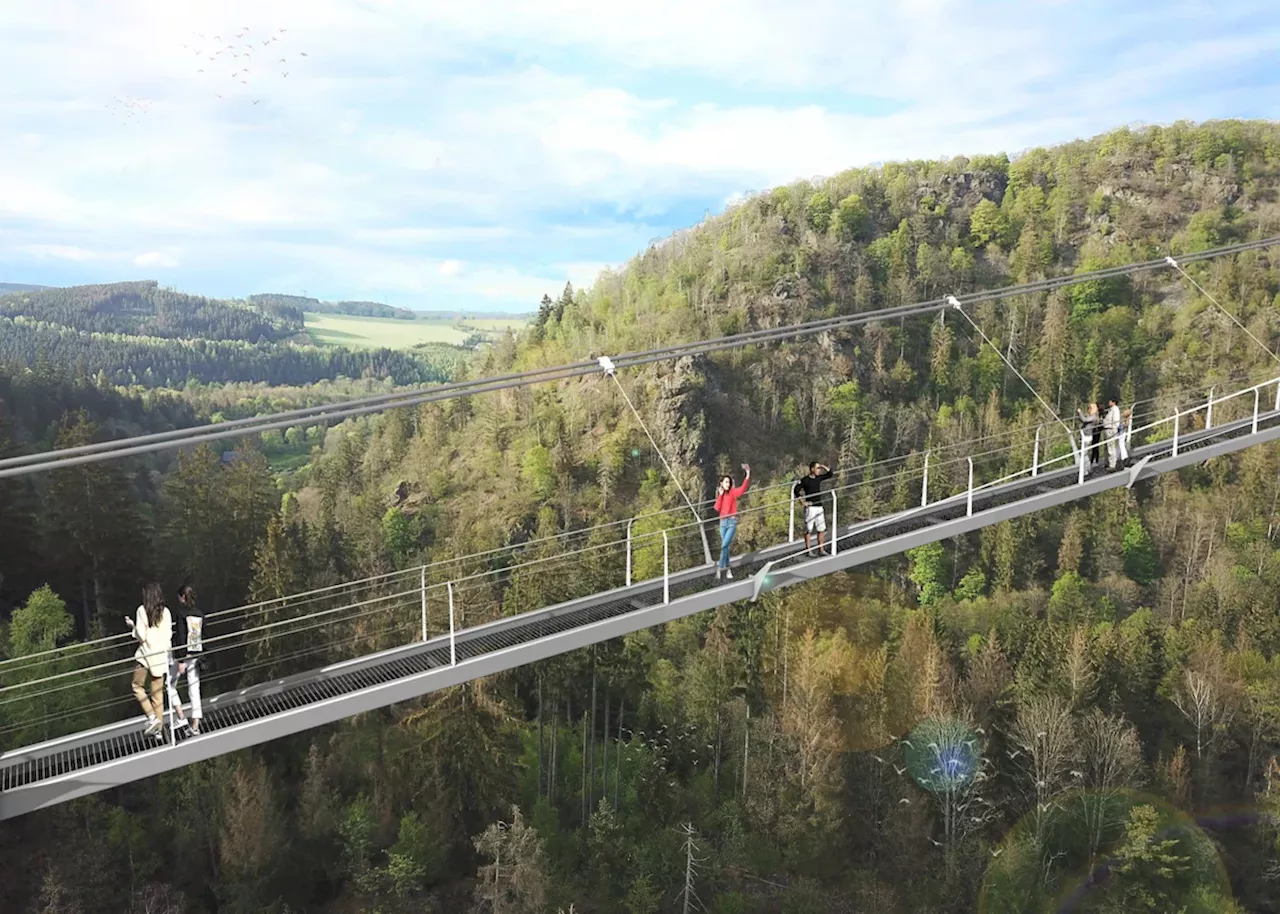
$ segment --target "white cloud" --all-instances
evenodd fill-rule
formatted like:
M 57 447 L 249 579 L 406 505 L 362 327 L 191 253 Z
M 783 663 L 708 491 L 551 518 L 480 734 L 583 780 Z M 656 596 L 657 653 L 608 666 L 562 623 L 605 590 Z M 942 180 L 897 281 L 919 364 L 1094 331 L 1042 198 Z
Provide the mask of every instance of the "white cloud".
M 611 265 L 603 262 L 596 262 L 578 263 L 565 263 L 561 268 L 565 274 L 567 279 L 576 288 L 588 288 L 603 271 L 610 269 Z
M 22 245 L 18 250 L 36 257 L 42 257 L 77 262 L 92 260 L 97 257 L 96 253 L 84 248 L 72 246 L 49 244 Z
M 0 163 L 0 266 L 16 282 L 27 263 L 73 262 L 54 250 L 100 252 L 78 262 L 127 264 L 140 249 L 172 263 L 171 282 L 210 294 L 245 294 L 272 286 L 327 288 L 335 298 L 375 294 L 375 283 L 408 296 L 469 296 L 468 307 L 514 307 L 557 292 L 567 274 L 578 287 L 606 263 L 620 263 L 655 237 L 740 198 L 742 191 L 876 161 L 1024 148 L 1097 132 L 1122 123 L 1240 115 L 1280 115 L 1266 53 L 1280 42 L 1261 0 L 1238 0 L 1228 8 L 1197 0 L 1162 4 L 1141 0 L 1119 12 L 1103 0 L 1067 4 L 1018 0 L 908 0 L 895 4 L 852 4 L 844 0 L 556 0 L 429 4 L 406 0 L 234 0 L 206 6 L 154 0 L 46 0 L 0 10 L 7 51 L 0 64 Z M 210 61 L 194 50 L 216 34 L 226 39 L 247 25 L 253 57 Z M 877 114 L 866 98 L 890 99 L 893 113 Z M 206 287 L 220 273 L 226 287 Z
M 133 261 L 135 265 L 145 267 L 160 267 L 171 268 L 179 266 L 179 261 L 170 256 L 155 251 L 151 251 L 137 256 Z

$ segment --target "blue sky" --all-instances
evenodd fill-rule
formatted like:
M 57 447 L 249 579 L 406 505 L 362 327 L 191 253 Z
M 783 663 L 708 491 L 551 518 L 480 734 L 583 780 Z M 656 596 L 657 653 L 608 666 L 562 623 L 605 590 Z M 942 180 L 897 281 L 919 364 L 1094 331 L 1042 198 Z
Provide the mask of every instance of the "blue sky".
M 383 301 L 420 309 L 529 310 L 568 279 L 579 285 L 747 191 L 879 161 L 1022 150 L 1137 123 L 1280 115 L 1280 25 L 1269 2 L 1104 2 L 1100 0 L 898 0 L 894 4 L 829 0 L 448 0 L 42 0 L 1 11 L 0 99 L 0 281 L 59 285 L 147 278 L 197 294 L 234 297 L 267 291 Z

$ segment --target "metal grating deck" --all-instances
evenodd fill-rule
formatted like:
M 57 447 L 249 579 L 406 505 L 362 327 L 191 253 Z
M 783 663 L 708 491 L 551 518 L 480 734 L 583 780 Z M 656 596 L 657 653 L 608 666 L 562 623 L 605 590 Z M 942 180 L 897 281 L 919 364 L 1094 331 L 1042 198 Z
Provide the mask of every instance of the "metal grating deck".
M 448 635 L 339 665 L 347 670 L 328 668 L 209 700 L 198 742 L 216 741 L 220 732 L 450 666 Z M 96 769 L 136 756 L 151 756 L 174 748 L 143 735 L 144 721 L 140 717 L 113 727 L 0 755 L 0 819 L 19 813 L 6 810 L 4 792 L 27 789 L 75 774 L 85 780 Z M 613 591 L 457 632 L 454 646 L 460 663 L 664 604 L 661 578 Z M 741 557 L 734 563 L 735 582 L 718 582 L 709 566 L 670 577 L 670 601 L 717 589 L 735 590 L 714 606 L 741 599 L 741 584 L 771 561 L 775 574 L 799 580 L 829 572 L 785 574 L 822 559 L 806 555 L 802 542 L 784 544 Z M 841 553 L 968 516 L 966 497 L 961 495 L 882 519 L 842 526 L 839 531 Z M 1196 452 L 1212 447 L 1215 452 L 1235 451 L 1261 440 L 1274 440 L 1280 430 L 1280 410 L 1258 415 L 1256 436 L 1253 417 L 1179 437 L 1179 466 L 1194 462 Z M 1075 465 L 973 493 L 973 514 L 1076 486 L 1079 474 Z M 1162 458 L 1171 454 L 1171 440 L 1133 449 L 1134 463 L 1145 457 Z M 125 775 L 88 788 L 79 785 L 77 795 L 134 779 Z M 179 747 L 192 739 L 189 733 L 179 733 Z M 1177 468 L 1171 465 L 1152 468 L 1151 473 Z M 221 753 L 202 747 L 201 757 Z M 418 694 L 442 687 L 426 685 Z M 980 525 L 998 522 L 997 518 L 983 520 Z

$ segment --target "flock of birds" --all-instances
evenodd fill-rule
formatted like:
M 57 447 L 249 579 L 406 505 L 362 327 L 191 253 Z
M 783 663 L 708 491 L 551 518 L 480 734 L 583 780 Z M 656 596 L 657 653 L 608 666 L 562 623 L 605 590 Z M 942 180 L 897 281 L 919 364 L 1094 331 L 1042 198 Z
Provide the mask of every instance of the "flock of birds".
M 245 85 L 267 72 L 267 67 L 278 66 L 281 78 L 289 77 L 289 62 L 287 57 L 281 57 L 278 62 L 269 61 L 267 48 L 283 40 L 288 30 L 280 27 L 274 35 L 263 39 L 252 36 L 250 27 L 245 26 L 231 38 L 226 40 L 219 34 L 207 39 L 203 33 L 194 33 L 194 38 L 217 43 L 204 47 L 197 47 L 190 44 L 183 45 L 202 61 L 195 73 L 202 74 L 211 73 L 217 65 L 227 63 L 237 68 L 228 75 L 232 81 Z M 255 50 L 259 52 L 261 65 L 252 58 Z M 223 92 L 214 91 L 215 96 L 220 99 L 226 97 Z M 262 100 L 256 97 L 252 102 L 256 106 Z M 301 57 L 307 57 L 307 52 L 299 52 Z M 241 59 L 239 65 L 232 62 Z
M 232 71 L 227 75 L 232 84 L 213 87 L 213 95 L 219 99 L 225 99 L 242 86 L 259 83 L 261 77 L 270 74 L 274 66 L 282 79 L 290 76 L 290 58 L 284 54 L 277 60 L 271 59 L 281 50 L 271 47 L 285 40 L 288 30 L 283 28 L 264 38 L 253 35 L 250 26 L 244 26 L 241 30 L 225 38 L 216 34 L 207 38 L 203 33 L 192 33 L 192 41 L 182 46 L 197 58 L 196 75 L 212 76 L 228 64 Z M 135 123 L 151 106 L 153 99 L 124 96 L 115 98 L 104 107 L 124 125 Z M 253 105 L 258 105 L 263 99 L 259 97 L 251 100 Z M 305 51 L 298 51 L 300 57 L 309 57 Z
M 103 106 L 115 117 L 119 118 L 120 123 L 127 125 L 133 123 L 147 111 L 152 104 L 152 100 L 144 97 L 122 96 L 114 96 L 111 102 Z

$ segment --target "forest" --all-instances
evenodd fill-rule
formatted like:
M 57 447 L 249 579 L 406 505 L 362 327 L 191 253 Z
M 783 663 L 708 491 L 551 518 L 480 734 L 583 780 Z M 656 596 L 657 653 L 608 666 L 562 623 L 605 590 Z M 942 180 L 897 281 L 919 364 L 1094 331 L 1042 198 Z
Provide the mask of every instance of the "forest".
M 1275 912 L 1280 899 L 1280 447 L 1267 445 L 806 584 L 0 824 L 0 909 L 27 912 L 397 912 L 717 914 L 1112 912 Z M 615 388 L 584 378 L 351 419 L 316 436 L 309 465 L 284 480 L 271 472 L 260 441 L 245 441 L 234 460 L 202 447 L 156 463 L 107 463 L 0 482 L 0 653 L 12 658 L 109 630 L 134 606 L 143 580 L 195 581 L 209 610 L 520 544 L 549 560 L 548 571 L 515 575 L 465 608 L 468 624 L 600 589 L 620 570 L 575 554 L 551 537 L 637 516 L 643 532 L 660 530 L 683 500 Z M 532 333 L 501 338 L 475 355 L 468 376 L 490 375 L 1060 275 L 1280 234 L 1280 123 L 1218 122 L 1126 129 L 1048 149 L 857 169 L 764 192 L 653 246 L 590 287 L 543 299 Z M 977 305 L 971 314 L 991 343 L 956 320 L 916 318 L 645 367 L 621 378 L 692 499 L 708 498 L 717 475 L 751 463 L 756 490 L 745 495 L 738 550 L 785 537 L 785 499 L 768 493 L 814 459 L 834 467 L 858 518 L 908 504 L 923 451 L 985 455 L 992 472 L 1023 465 L 1045 411 L 1001 354 L 1059 416 L 1113 395 L 1157 413 L 1218 387 L 1276 377 L 1280 333 L 1280 252 L 1271 247 L 1189 267 L 1189 272 L 1256 340 L 1172 271 L 1094 282 Z M 28 450 L 52 432 L 63 445 L 187 423 L 191 404 L 162 391 L 127 389 L 20 368 L 0 380 L 0 455 Z M 222 689 L 312 664 L 270 638 L 240 667 L 218 670 Z M 100 700 L 129 698 L 123 676 L 57 708 L 83 727 L 103 722 Z M 0 704 L 0 738 L 20 746 L 35 734 L 31 712 Z M 930 769 L 925 745 L 953 746 L 963 777 Z M 353 653 L 387 645 L 372 628 L 355 625 Z M 953 463 L 930 480 L 944 492 L 964 483 Z
M 82 377 L 102 374 L 111 385 L 179 389 L 191 383 L 210 384 L 260 382 L 276 386 L 308 385 L 340 379 L 388 379 L 398 386 L 446 381 L 456 367 L 458 352 L 450 347 L 427 347 L 412 351 L 314 346 L 305 338 L 302 305 L 312 300 L 289 296 L 251 296 L 248 303 L 204 298 L 158 287 L 154 281 L 22 291 L 0 297 L 0 364 L 30 366 L 42 361 Z
M 370 301 L 347 301 L 329 302 L 309 297 L 270 293 L 249 295 L 248 302 L 255 305 L 295 309 L 300 312 L 327 313 L 412 320 L 416 319 L 416 313 L 410 310 Z
M 303 331 L 303 314 L 298 308 L 274 304 L 252 307 L 194 296 L 159 287 L 155 281 L 141 281 L 22 292 L 0 297 L 0 314 L 11 317 L 25 317 L 33 322 L 59 325 L 78 330 L 170 339 L 239 340 L 249 342 L 280 341 Z

